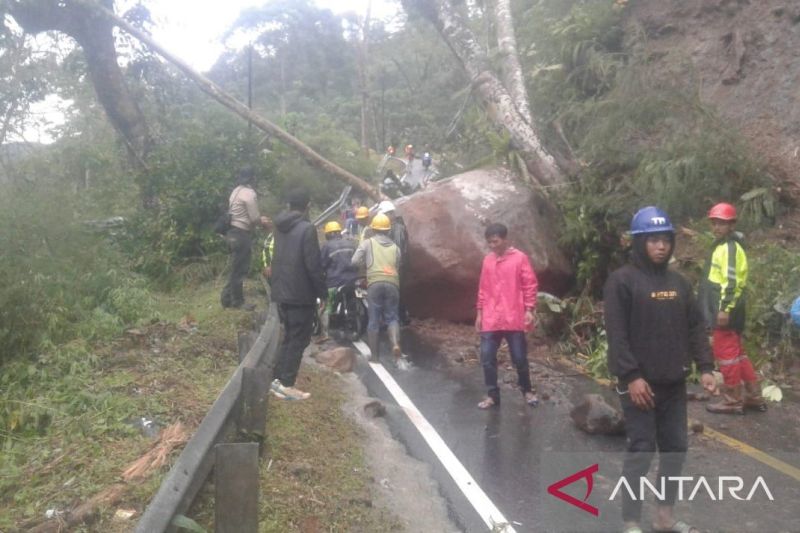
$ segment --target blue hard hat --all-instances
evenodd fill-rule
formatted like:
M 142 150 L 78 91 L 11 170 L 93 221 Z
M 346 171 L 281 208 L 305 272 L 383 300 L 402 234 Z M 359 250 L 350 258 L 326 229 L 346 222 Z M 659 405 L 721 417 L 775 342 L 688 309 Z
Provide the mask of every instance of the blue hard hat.
M 633 217 L 631 222 L 630 231 L 632 235 L 641 234 L 669 232 L 674 233 L 674 229 L 669 218 L 665 212 L 657 207 L 653 206 L 648 206 L 639 210 Z
M 800 296 L 794 302 L 791 308 L 790 313 L 793 322 L 796 326 L 800 327 Z

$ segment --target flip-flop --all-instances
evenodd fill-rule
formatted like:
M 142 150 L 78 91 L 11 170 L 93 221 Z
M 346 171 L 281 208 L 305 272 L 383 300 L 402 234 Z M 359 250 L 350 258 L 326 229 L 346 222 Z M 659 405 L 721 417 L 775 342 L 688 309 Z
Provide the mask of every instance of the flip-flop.
M 494 407 L 498 406 L 499 404 L 495 402 L 492 398 L 486 398 L 477 404 L 478 408 L 481 409 L 485 410 Z
M 525 397 L 525 402 L 526 400 L 527 405 L 534 407 L 538 407 L 539 403 L 539 401 L 538 397 L 534 395 L 532 398 Z
M 678 520 L 668 529 L 656 529 L 654 526 L 653 531 L 656 533 L 700 533 L 699 529 L 683 521 Z

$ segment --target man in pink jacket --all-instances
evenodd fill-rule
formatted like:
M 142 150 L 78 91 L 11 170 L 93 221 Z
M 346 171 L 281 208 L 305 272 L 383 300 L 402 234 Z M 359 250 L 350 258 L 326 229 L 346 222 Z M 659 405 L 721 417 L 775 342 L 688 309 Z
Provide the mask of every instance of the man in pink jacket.
M 517 370 L 519 387 L 527 403 L 532 406 L 538 405 L 538 399 L 532 391 L 527 355 L 527 344 L 525 334 L 533 328 L 538 282 L 527 255 L 511 246 L 507 240 L 507 226 L 495 222 L 485 229 L 485 237 L 491 252 L 485 257 L 482 265 L 477 302 L 477 314 L 475 326 L 480 335 L 480 355 L 488 396 L 477 405 L 483 410 L 500 404 L 500 392 L 497 382 L 497 361 L 496 354 L 504 337 L 507 341 L 512 360 Z

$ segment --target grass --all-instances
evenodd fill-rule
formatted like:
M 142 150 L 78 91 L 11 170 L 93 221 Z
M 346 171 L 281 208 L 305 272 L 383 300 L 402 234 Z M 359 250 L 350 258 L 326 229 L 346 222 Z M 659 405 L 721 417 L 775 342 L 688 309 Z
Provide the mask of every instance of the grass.
M 301 402 L 287 402 L 270 399 L 268 411 L 266 450 L 261 463 L 261 500 L 259 518 L 261 532 L 313 531 L 349 532 L 401 531 L 402 527 L 396 516 L 373 501 L 370 487 L 376 483 L 370 475 L 362 448 L 365 436 L 355 423 L 344 414 L 342 406 L 346 399 L 341 383 L 326 372 L 305 365 L 301 370 L 297 387 L 313 392 L 310 400 Z M 209 530 L 213 530 L 213 496 L 209 490 L 200 498 L 191 516 Z
M 165 426 L 180 420 L 193 432 L 236 367 L 236 331 L 250 327 L 251 313 L 220 309 L 218 302 L 220 281 L 166 295 L 156 295 L 155 313 L 159 320 L 111 340 L 90 345 L 80 340 L 55 348 L 34 371 L 24 397 L 15 400 L 29 410 L 44 413 L 41 431 L 6 435 L 0 455 L 0 531 L 25 529 L 41 521 L 48 509 L 69 510 L 119 481 L 125 468 L 148 450 L 152 442 L 129 423 L 143 415 Z M 369 488 L 373 483 L 361 448 L 364 436 L 356 424 L 345 416 L 340 407 L 346 398 L 337 378 L 304 366 L 298 386 L 314 391 L 311 401 L 291 403 L 272 401 L 269 408 L 267 455 L 262 462 L 261 531 L 364 531 L 388 531 L 400 529 L 398 519 L 389 511 L 373 504 Z M 129 484 L 121 502 L 101 511 L 96 521 L 72 531 L 132 532 L 137 518 L 120 523 L 112 518 L 118 508 L 142 510 L 153 496 L 167 472 L 167 466 L 138 484 Z M 208 493 L 201 498 L 192 517 L 213 531 L 213 498 Z M 260 301 L 256 294 L 248 294 L 252 301 Z

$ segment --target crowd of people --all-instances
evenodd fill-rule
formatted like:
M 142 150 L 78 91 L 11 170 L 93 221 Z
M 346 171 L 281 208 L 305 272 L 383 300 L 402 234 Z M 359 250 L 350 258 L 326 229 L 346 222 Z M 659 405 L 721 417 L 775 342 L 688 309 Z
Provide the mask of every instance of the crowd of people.
M 724 378 L 720 398 L 706 407 L 713 414 L 744 414 L 746 409 L 767 410 L 754 368 L 743 348 L 742 333 L 745 323 L 745 292 L 748 274 L 747 258 L 740 234 L 735 231 L 737 215 L 734 205 L 723 203 L 712 206 L 708 215 L 714 239 L 697 296 L 688 280 L 668 266 L 675 250 L 675 229 L 666 213 L 653 205 L 640 209 L 630 223 L 631 246 L 629 263 L 611 273 L 604 288 L 604 313 L 608 344 L 608 362 L 624 414 L 628 448 L 622 472 L 629 479 L 646 475 L 656 450 L 659 454 L 659 474 L 667 487 L 654 516 L 655 530 L 692 532 L 696 530 L 673 516 L 677 487 L 687 448 L 687 378 L 694 363 L 704 389 L 716 395 L 715 363 Z M 303 352 L 310 342 L 315 315 L 320 307 L 323 338 L 327 337 L 331 300 L 336 288 L 366 278 L 368 309 L 367 341 L 373 361 L 379 358 L 379 332 L 385 326 L 394 359 L 401 360 L 400 325 L 405 316 L 400 294 L 408 266 L 408 232 L 392 201 L 381 201 L 373 211 L 354 200 L 343 213 L 343 224 L 332 220 L 324 226 L 325 242 L 320 248 L 316 227 L 308 220 L 309 194 L 299 189 L 287 194 L 287 208 L 272 221 L 258 214 L 252 168 L 243 168 L 229 199 L 232 226 L 226 237 L 231 253 L 231 273 L 220 298 L 223 307 L 243 307 L 242 282 L 249 268 L 253 230 L 259 226 L 274 229 L 264 246 L 265 275 L 270 279 L 272 300 L 277 306 L 284 331 L 271 390 L 278 398 L 301 400 L 311 395 L 294 387 Z M 506 225 L 489 223 L 484 235 L 489 251 L 482 263 L 478 288 L 475 328 L 480 338 L 480 356 L 487 394 L 477 407 L 488 410 L 500 405 L 496 355 L 503 339 L 507 342 L 524 402 L 531 406 L 538 405 L 528 367 L 526 333 L 534 327 L 538 282 L 528 256 L 511 245 Z M 624 499 L 622 513 L 627 533 L 640 533 L 641 500 Z
M 244 300 L 243 281 L 249 271 L 254 230 L 259 226 L 269 231 L 262 248 L 263 274 L 269 283 L 271 300 L 277 307 L 284 333 L 279 349 L 271 392 L 281 399 L 303 400 L 311 395 L 295 386 L 303 352 L 310 343 L 316 320 L 320 323 L 320 342 L 327 341 L 334 294 L 341 287 L 351 285 L 364 278 L 367 286 L 368 317 L 367 337 L 372 359 L 377 361 L 379 357 L 379 333 L 385 326 L 394 359 L 399 361 L 403 356 L 400 344 L 400 324 L 408 319 L 400 297 L 400 287 L 407 269 L 408 235 L 404 222 L 391 201 L 381 201 L 373 211 L 354 199 L 342 215 L 344 226 L 338 221 L 329 221 L 324 227 L 325 242 L 320 246 L 316 227 L 308 219 L 310 200 L 309 192 L 302 189 L 291 190 L 286 196 L 287 208 L 272 221 L 259 214 L 252 170 L 248 166 L 239 173 L 236 186 L 229 197 L 231 227 L 225 236 L 230 251 L 231 265 L 228 279 L 221 296 L 221 305 L 225 307 L 252 309 Z

